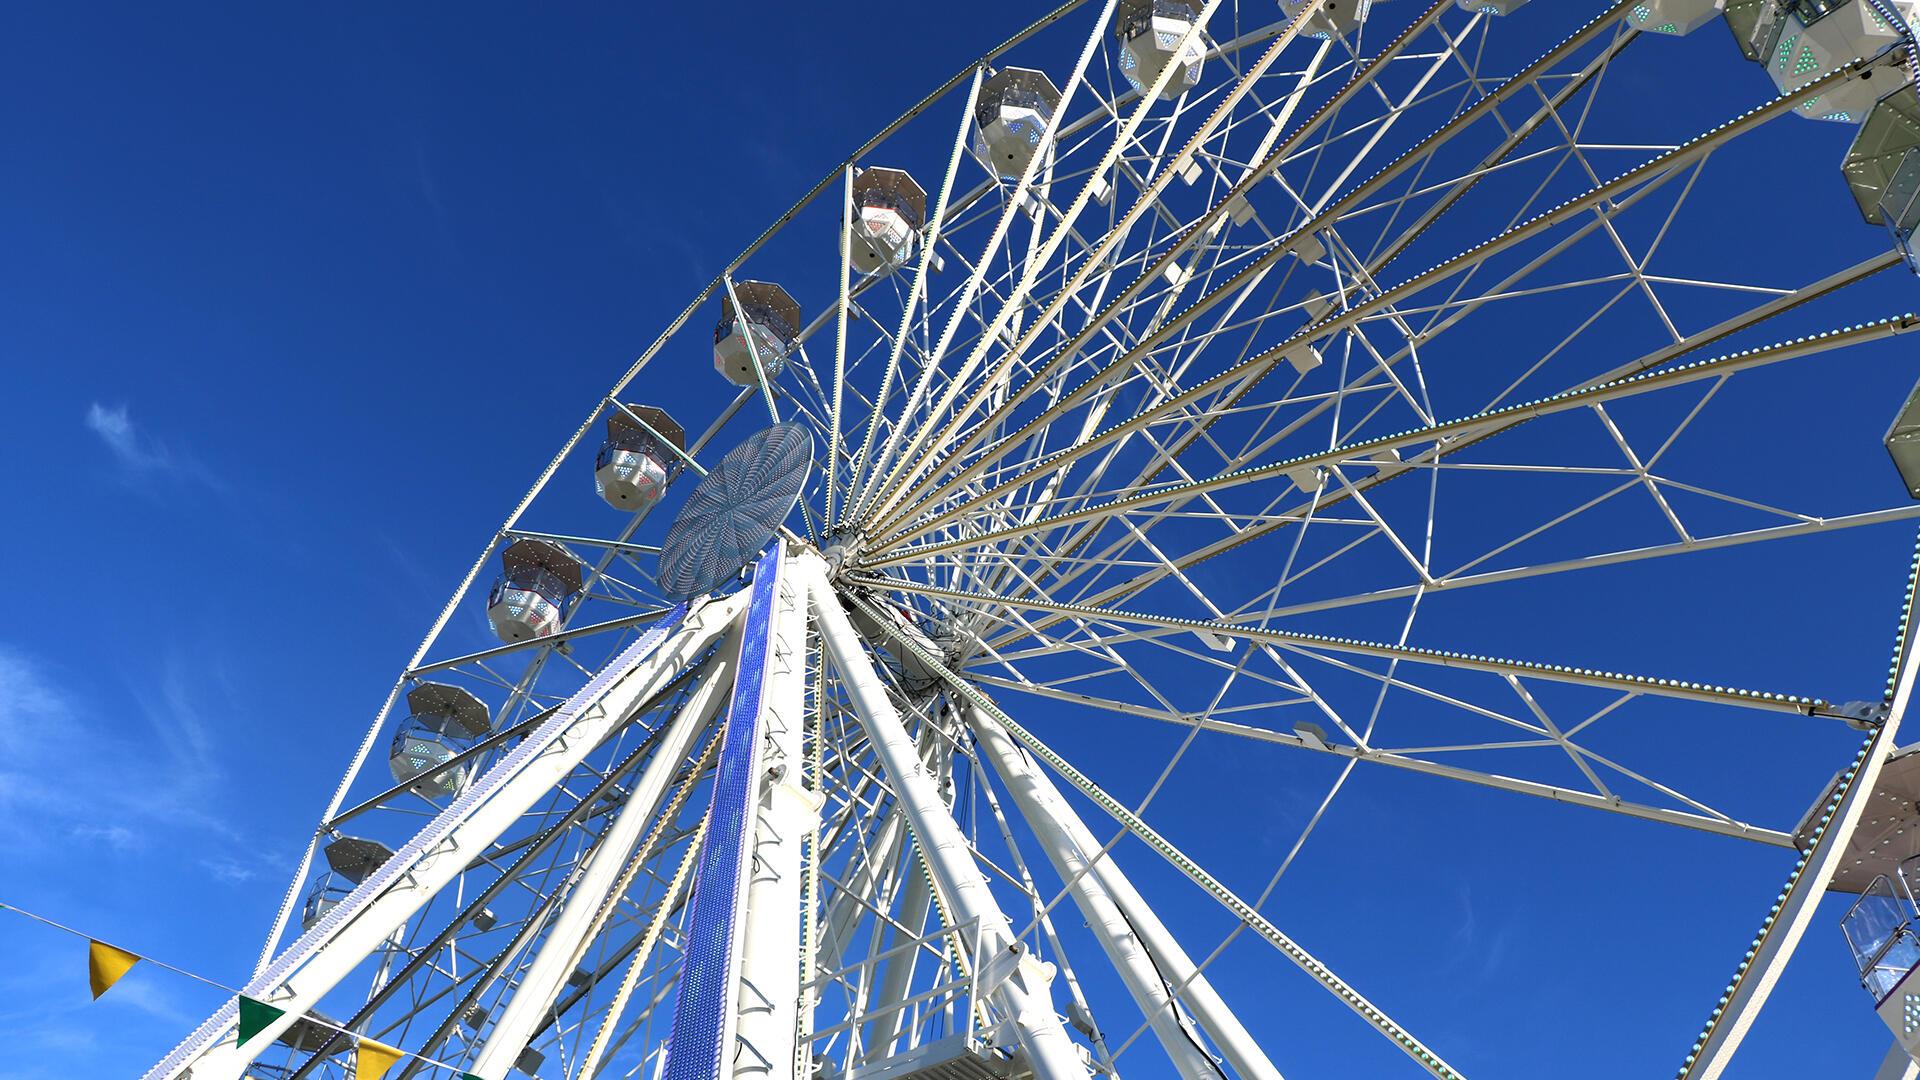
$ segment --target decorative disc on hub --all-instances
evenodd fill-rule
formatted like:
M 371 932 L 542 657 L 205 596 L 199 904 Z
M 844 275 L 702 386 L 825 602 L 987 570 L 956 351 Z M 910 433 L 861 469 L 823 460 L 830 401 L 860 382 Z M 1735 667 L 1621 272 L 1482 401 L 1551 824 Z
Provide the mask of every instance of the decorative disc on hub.
M 658 584 L 669 598 L 686 599 L 712 591 L 760 552 L 795 506 L 813 459 L 811 431 L 798 423 L 780 423 L 755 434 L 730 451 L 693 491 L 669 531 L 661 551 Z

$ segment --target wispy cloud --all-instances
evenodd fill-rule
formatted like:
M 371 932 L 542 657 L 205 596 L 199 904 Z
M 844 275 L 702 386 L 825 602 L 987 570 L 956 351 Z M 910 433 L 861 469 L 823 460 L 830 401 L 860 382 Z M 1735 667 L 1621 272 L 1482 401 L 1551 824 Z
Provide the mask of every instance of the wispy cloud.
M 31 746 L 43 740 L 50 725 L 55 729 L 68 718 L 70 710 L 67 698 L 47 681 L 36 666 L 23 657 L 8 651 L 0 651 L 0 751 L 10 758 L 26 754 Z
M 1456 882 L 1455 892 L 1461 911 L 1450 940 L 1449 969 L 1474 983 L 1485 983 L 1502 967 L 1515 929 L 1506 919 L 1495 920 L 1491 926 L 1484 925 L 1483 914 L 1475 900 L 1469 882 Z
M 198 1014 L 189 1011 L 170 988 L 156 981 L 129 981 L 115 985 L 116 995 L 112 1003 L 131 1008 L 172 1026 L 184 1028 L 199 1019 Z
M 439 237 L 447 255 L 456 257 L 458 253 L 452 228 L 452 221 L 449 209 L 442 195 L 441 185 L 425 145 L 421 139 L 415 138 L 413 142 L 415 178 L 421 198 L 431 212 Z
M 194 457 L 178 450 L 137 423 L 126 404 L 107 405 L 97 401 L 90 403 L 84 419 L 84 426 L 101 441 L 128 478 L 149 479 L 162 476 L 194 481 L 216 490 L 224 490 L 224 485 Z
M 189 855 L 197 845 L 210 853 L 203 866 L 216 881 L 243 882 L 260 868 L 246 861 L 217 853 L 230 846 L 239 833 L 220 813 L 218 797 L 225 779 L 199 693 L 224 684 L 216 665 L 194 664 L 177 651 L 163 662 L 157 676 L 137 683 L 138 708 L 108 725 L 84 697 L 63 687 L 52 670 L 19 651 L 0 645 L 0 844 L 19 854 L 61 840 L 101 847 L 120 856 L 165 848 Z M 82 782 L 73 782 L 74 747 L 86 747 Z
M 201 859 L 199 865 L 216 880 L 230 884 L 236 884 L 248 881 L 258 876 L 258 869 L 242 863 L 230 855 L 223 854 Z
M 165 1045 L 217 1004 L 222 992 L 142 964 L 96 1002 L 88 994 L 83 955 L 70 938 L 15 919 L 0 927 L 0 944 L 8 960 L 0 974 L 0 1031 L 6 1032 L 8 1057 L 0 1072 L 8 1080 L 63 1080 L 75 1076 L 123 1076 L 135 1073 L 151 1061 L 151 1048 Z
M 123 466 L 142 473 L 173 468 L 173 457 L 166 446 L 138 432 L 126 405 L 106 406 L 94 401 L 89 407 L 85 420 L 86 427 L 97 435 Z
M 69 832 L 73 838 L 81 841 L 98 843 L 117 851 L 130 851 L 136 846 L 137 838 L 131 829 L 121 825 L 109 825 L 86 823 L 73 826 Z

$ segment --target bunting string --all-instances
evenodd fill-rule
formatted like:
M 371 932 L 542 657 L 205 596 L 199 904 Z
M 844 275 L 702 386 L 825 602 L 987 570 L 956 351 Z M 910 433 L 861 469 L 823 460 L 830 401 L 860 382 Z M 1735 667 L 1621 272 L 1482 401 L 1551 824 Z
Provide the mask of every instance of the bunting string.
M 88 978 L 93 998 L 97 1000 L 137 964 L 146 963 L 235 996 L 239 1007 L 239 1040 L 241 1044 L 286 1014 L 285 1010 L 247 996 L 235 988 L 182 968 L 107 942 L 65 924 L 5 902 L 0 902 L 0 910 L 8 911 L 71 936 L 88 940 Z M 411 1058 L 429 1066 L 448 1069 L 464 1080 L 481 1080 L 477 1076 L 463 1071 L 458 1065 L 389 1046 L 309 1013 L 304 1022 L 348 1036 L 355 1041 L 354 1080 L 380 1080 L 400 1059 Z

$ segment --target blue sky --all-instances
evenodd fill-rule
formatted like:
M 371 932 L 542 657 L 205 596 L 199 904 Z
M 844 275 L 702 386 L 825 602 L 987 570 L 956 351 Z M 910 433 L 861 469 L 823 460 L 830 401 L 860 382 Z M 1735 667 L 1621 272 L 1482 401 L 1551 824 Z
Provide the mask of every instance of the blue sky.
M 0 364 L 11 421 L 0 433 L 0 503 L 15 511 L 0 538 L 10 617 L 0 632 L 0 897 L 230 983 L 248 972 L 294 859 L 372 709 L 478 546 L 612 377 L 725 261 L 846 151 L 1033 12 L 1026 5 L 906 6 L 827 15 L 804 5 L 587 7 L 556 13 L 503 6 L 298 14 L 48 5 L 11 11 L 0 64 Z M 1772 853 L 1693 839 L 1652 843 L 1634 822 L 1582 826 L 1617 845 L 1570 853 L 1557 840 L 1566 811 L 1420 784 L 1363 789 L 1327 845 L 1378 843 L 1378 859 L 1410 863 L 1451 852 L 1417 905 L 1422 970 L 1453 970 L 1456 986 L 1406 991 L 1487 1075 L 1532 1075 L 1598 1032 L 1628 1060 L 1675 1065 L 1786 868 Z M 86 1002 L 81 946 L 13 919 L 0 920 L 1 1078 L 125 1075 L 146 1065 L 218 1000 L 214 991 L 144 968 L 97 1005 Z M 1822 915 L 1739 1076 L 1868 1075 L 1887 1039 L 1846 972 L 1833 910 Z M 1887 649 L 1910 535 L 1893 528 L 1846 542 L 1835 600 L 1808 582 L 1771 582 L 1775 598 L 1836 619 L 1820 650 L 1793 655 L 1818 688 L 1873 685 Z M 1286 915 L 1344 938 L 1369 987 L 1394 984 L 1393 927 L 1342 922 L 1343 889 L 1332 875 L 1291 895 Z M 1709 27 L 1714 63 L 1673 65 L 1671 92 L 1720 117 L 1760 101 L 1766 83 Z M 1843 204 L 1796 238 L 1842 266 L 1879 242 Z M 1597 985 L 1575 1018 L 1513 1004 L 1530 981 Z M 1800 123 L 1824 198 L 1842 204 L 1835 132 Z M 1670 982 L 1606 953 L 1607 934 L 1644 935 L 1643 944 L 1686 973 Z M 1875 410 L 1857 426 L 1875 441 L 1911 372 L 1861 387 Z M 1640 613 L 1600 603 L 1584 631 L 1592 644 L 1631 637 Z M 1305 814 L 1327 775 L 1317 762 L 1276 798 L 1276 817 Z M 1199 763 L 1258 787 L 1273 777 L 1216 746 Z M 1188 834 L 1203 862 L 1248 858 L 1240 838 Z M 1580 883 L 1585 874 L 1635 896 L 1647 926 Z M 1163 808 L 1169 833 L 1206 821 L 1204 797 Z M 1864 318 L 1886 314 L 1916 287 L 1889 275 Z M 1775 653 L 1718 645 L 1734 668 L 1776 663 Z M 1491 1018 L 1467 1002 L 1484 983 L 1507 1004 Z M 1283 1014 L 1249 1019 L 1256 1032 L 1288 1038 Z M 1711 600 L 1735 616 L 1755 598 L 1732 590 Z M 1091 747 L 1080 764 L 1128 773 Z

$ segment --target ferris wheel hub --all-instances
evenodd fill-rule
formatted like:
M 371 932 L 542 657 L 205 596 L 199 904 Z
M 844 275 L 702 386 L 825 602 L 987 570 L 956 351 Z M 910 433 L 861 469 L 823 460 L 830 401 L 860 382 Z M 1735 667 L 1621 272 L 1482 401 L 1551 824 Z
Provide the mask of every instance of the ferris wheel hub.
M 851 531 L 839 531 L 822 538 L 820 553 L 827 565 L 829 578 L 837 578 L 860 549 L 862 537 L 859 533 Z

